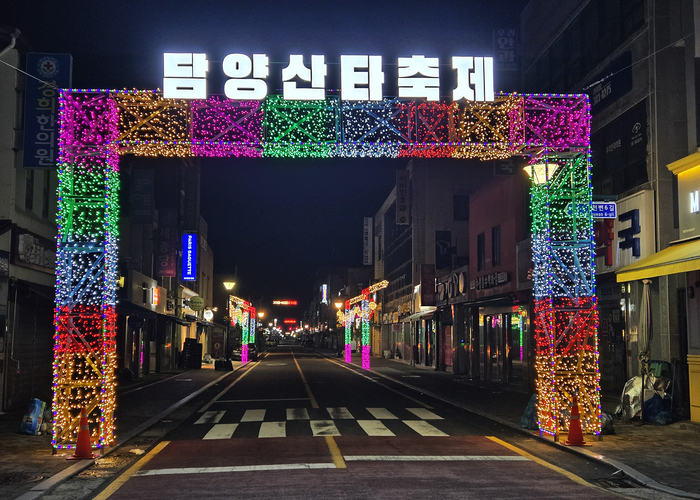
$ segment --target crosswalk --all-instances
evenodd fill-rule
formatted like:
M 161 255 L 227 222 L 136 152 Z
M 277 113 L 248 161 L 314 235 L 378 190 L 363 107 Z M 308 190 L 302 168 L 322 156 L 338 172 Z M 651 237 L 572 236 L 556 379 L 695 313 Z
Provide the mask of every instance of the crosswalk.
M 205 440 L 224 440 L 238 437 L 281 438 L 296 436 L 311 436 L 318 437 L 327 436 L 358 435 L 390 437 L 400 435 L 415 435 L 429 437 L 449 436 L 449 434 L 436 426 L 444 418 L 425 408 L 411 408 L 391 409 L 374 407 L 350 409 L 343 407 L 313 409 L 303 408 L 247 409 L 242 412 L 238 411 L 205 411 L 193 424 L 202 430 L 207 429 L 201 438 Z

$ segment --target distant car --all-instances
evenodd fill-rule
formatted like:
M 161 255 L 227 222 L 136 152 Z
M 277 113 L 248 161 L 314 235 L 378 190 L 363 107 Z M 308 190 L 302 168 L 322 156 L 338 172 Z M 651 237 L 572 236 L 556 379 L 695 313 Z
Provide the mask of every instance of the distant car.
M 248 361 L 257 361 L 258 357 L 258 352 L 255 344 L 248 344 Z M 238 361 L 242 361 L 242 349 L 243 348 L 239 347 L 232 352 L 232 360 Z

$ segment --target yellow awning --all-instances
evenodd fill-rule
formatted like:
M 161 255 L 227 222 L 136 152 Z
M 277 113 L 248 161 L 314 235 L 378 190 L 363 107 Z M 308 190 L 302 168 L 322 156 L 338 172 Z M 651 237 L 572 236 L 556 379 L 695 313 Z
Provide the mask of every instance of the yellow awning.
M 625 282 L 691 271 L 700 270 L 700 238 L 692 241 L 675 245 L 665 249 L 622 269 L 617 272 L 617 282 Z

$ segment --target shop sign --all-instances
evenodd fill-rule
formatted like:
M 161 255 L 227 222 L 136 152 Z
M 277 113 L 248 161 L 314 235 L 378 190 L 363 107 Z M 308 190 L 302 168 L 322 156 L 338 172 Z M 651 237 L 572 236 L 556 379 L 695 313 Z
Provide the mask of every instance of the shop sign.
M 177 264 L 177 209 L 162 209 L 158 211 L 158 235 L 157 264 L 156 275 L 159 277 L 175 277 Z
M 396 171 L 396 225 L 409 225 L 410 211 L 408 196 L 408 171 L 404 169 L 400 169 Z
M 25 93 L 24 123 L 23 164 L 24 168 L 56 168 L 58 155 L 58 123 L 59 111 L 58 107 L 59 89 L 64 88 L 71 88 L 72 58 L 69 54 L 27 53 L 26 68 L 29 78 L 26 78 Z
M 221 69 L 226 77 L 223 92 L 227 98 L 237 100 L 263 100 L 268 94 L 268 83 L 270 59 L 266 54 L 251 54 L 234 53 L 224 56 Z M 164 53 L 163 88 L 163 97 L 177 99 L 207 99 L 207 74 L 209 70 L 209 62 L 205 53 Z M 340 98 L 345 101 L 381 101 L 384 97 L 383 89 L 385 82 L 382 55 L 340 55 L 340 65 L 340 78 Z M 281 75 L 282 85 L 282 95 L 285 100 L 325 100 L 328 66 L 324 55 L 314 54 L 304 60 L 304 54 L 291 54 L 280 73 L 274 76 L 276 82 Z M 422 55 L 413 55 L 409 57 L 398 57 L 396 89 L 399 98 L 439 101 L 441 94 L 440 58 Z M 449 63 L 456 82 L 451 92 L 454 102 L 463 99 L 469 101 L 494 101 L 493 57 L 453 56 Z
M 501 71 L 518 71 L 518 58 L 517 49 L 518 29 L 496 29 L 494 32 L 494 41 L 495 69 Z
M 683 239 L 694 237 L 700 234 L 700 166 L 678 173 L 679 211 L 680 238 Z
M 654 208 L 653 190 L 643 190 L 617 202 L 618 217 L 614 219 L 597 220 L 594 224 L 596 267 L 599 273 L 616 271 L 655 253 Z
M 509 282 L 509 273 L 505 272 L 496 272 L 481 276 L 470 282 L 470 289 L 480 290 L 484 289 L 493 288 L 501 285 L 505 283 Z
M 55 241 L 49 239 L 21 229 L 15 229 L 13 232 L 13 264 L 52 274 L 55 274 L 56 250 L 56 245 Z
M 373 265 L 373 254 L 372 250 L 373 236 L 373 217 L 364 217 L 363 238 L 363 265 Z
M 185 281 L 196 281 L 197 255 L 197 234 L 183 234 L 182 239 L 182 279 Z

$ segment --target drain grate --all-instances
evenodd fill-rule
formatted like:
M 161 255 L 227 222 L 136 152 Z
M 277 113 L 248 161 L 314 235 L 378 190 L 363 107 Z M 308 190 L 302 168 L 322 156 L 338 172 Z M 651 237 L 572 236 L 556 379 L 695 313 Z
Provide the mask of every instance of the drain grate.
M 631 480 L 623 478 L 618 479 L 601 479 L 593 481 L 597 485 L 607 489 L 618 488 L 640 488 L 640 485 Z
M 43 479 L 43 475 L 27 473 L 23 472 L 17 472 L 13 473 L 0 473 L 0 485 L 20 484 L 22 483 L 35 482 Z

